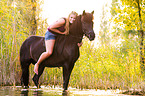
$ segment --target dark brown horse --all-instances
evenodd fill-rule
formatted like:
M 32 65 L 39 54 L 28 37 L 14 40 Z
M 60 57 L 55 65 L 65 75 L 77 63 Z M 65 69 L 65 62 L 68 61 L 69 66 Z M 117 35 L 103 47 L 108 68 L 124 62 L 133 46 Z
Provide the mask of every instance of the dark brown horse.
M 38 82 L 39 78 L 43 72 L 45 67 L 63 67 L 63 85 L 64 91 L 67 90 L 68 85 L 70 76 L 71 73 L 73 68 L 76 61 L 79 57 L 79 48 L 77 44 L 81 42 L 84 34 L 88 37 L 90 41 L 95 39 L 95 34 L 93 30 L 93 15 L 94 11 L 91 13 L 87 13 L 84 11 L 83 10 L 83 14 L 78 16 L 72 25 L 70 25 L 70 30 L 69 35 L 61 35 L 57 36 L 53 54 L 41 63 L 38 70 L 38 75 L 36 74 L 34 75 L 33 80 L 36 86 L 39 87 L 39 86 Z M 29 75 L 29 66 L 31 63 L 34 64 L 36 63 L 41 53 L 45 51 L 45 46 L 44 37 L 36 36 L 31 36 L 27 38 L 23 43 L 20 50 L 20 60 L 22 71 L 21 84 L 24 84 L 24 86 L 28 87 Z

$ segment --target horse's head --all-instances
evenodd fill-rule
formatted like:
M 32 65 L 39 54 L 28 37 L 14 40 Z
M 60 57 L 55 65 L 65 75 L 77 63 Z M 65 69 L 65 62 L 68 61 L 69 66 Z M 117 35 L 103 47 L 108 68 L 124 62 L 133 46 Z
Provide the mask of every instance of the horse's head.
M 94 11 L 93 11 L 90 13 L 86 13 L 84 9 L 81 19 L 82 25 L 82 29 L 84 33 L 89 39 L 90 41 L 94 40 L 95 36 L 95 34 L 93 28 L 93 17 Z

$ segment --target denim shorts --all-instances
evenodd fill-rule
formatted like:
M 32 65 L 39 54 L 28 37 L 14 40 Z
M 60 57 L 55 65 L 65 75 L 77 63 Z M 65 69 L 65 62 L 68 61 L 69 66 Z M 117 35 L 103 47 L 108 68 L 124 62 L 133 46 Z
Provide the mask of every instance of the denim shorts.
M 56 35 L 48 31 L 45 33 L 45 40 L 53 40 L 51 39 L 55 40 L 56 36 Z

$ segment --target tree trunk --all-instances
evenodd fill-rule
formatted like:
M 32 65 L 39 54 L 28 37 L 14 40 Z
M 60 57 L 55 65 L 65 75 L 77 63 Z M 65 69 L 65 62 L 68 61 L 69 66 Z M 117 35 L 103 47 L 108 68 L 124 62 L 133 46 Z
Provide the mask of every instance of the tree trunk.
M 145 56 L 144 58 L 145 53 L 143 52 L 145 52 L 144 43 L 144 32 L 142 26 L 141 12 L 140 4 L 142 4 L 138 1 L 140 0 L 137 0 L 138 6 L 139 17 L 140 23 L 140 30 L 139 30 L 141 38 L 140 39 L 140 60 L 141 66 L 140 66 L 141 68 L 141 72 L 144 73 L 145 71 L 145 65 L 144 67 L 145 61 Z
M 32 12 L 31 25 L 32 23 L 31 30 L 31 35 L 36 35 L 37 26 L 36 13 L 36 3 L 37 5 L 36 0 L 32 0 L 31 3 L 32 1 Z

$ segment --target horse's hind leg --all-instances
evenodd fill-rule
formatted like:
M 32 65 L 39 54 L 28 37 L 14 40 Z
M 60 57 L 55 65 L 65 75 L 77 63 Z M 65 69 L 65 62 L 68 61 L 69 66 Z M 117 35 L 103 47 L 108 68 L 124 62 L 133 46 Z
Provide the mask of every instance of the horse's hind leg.
M 30 63 L 26 62 L 21 62 L 22 73 L 21 80 L 21 84 L 23 85 L 24 83 L 25 88 L 28 88 L 29 78 L 29 67 Z
M 37 87 L 38 88 L 40 88 L 39 81 L 38 83 L 39 79 L 40 75 L 41 76 L 43 72 L 45 67 L 40 66 L 38 70 L 38 76 L 36 73 L 32 79 L 34 83 Z

